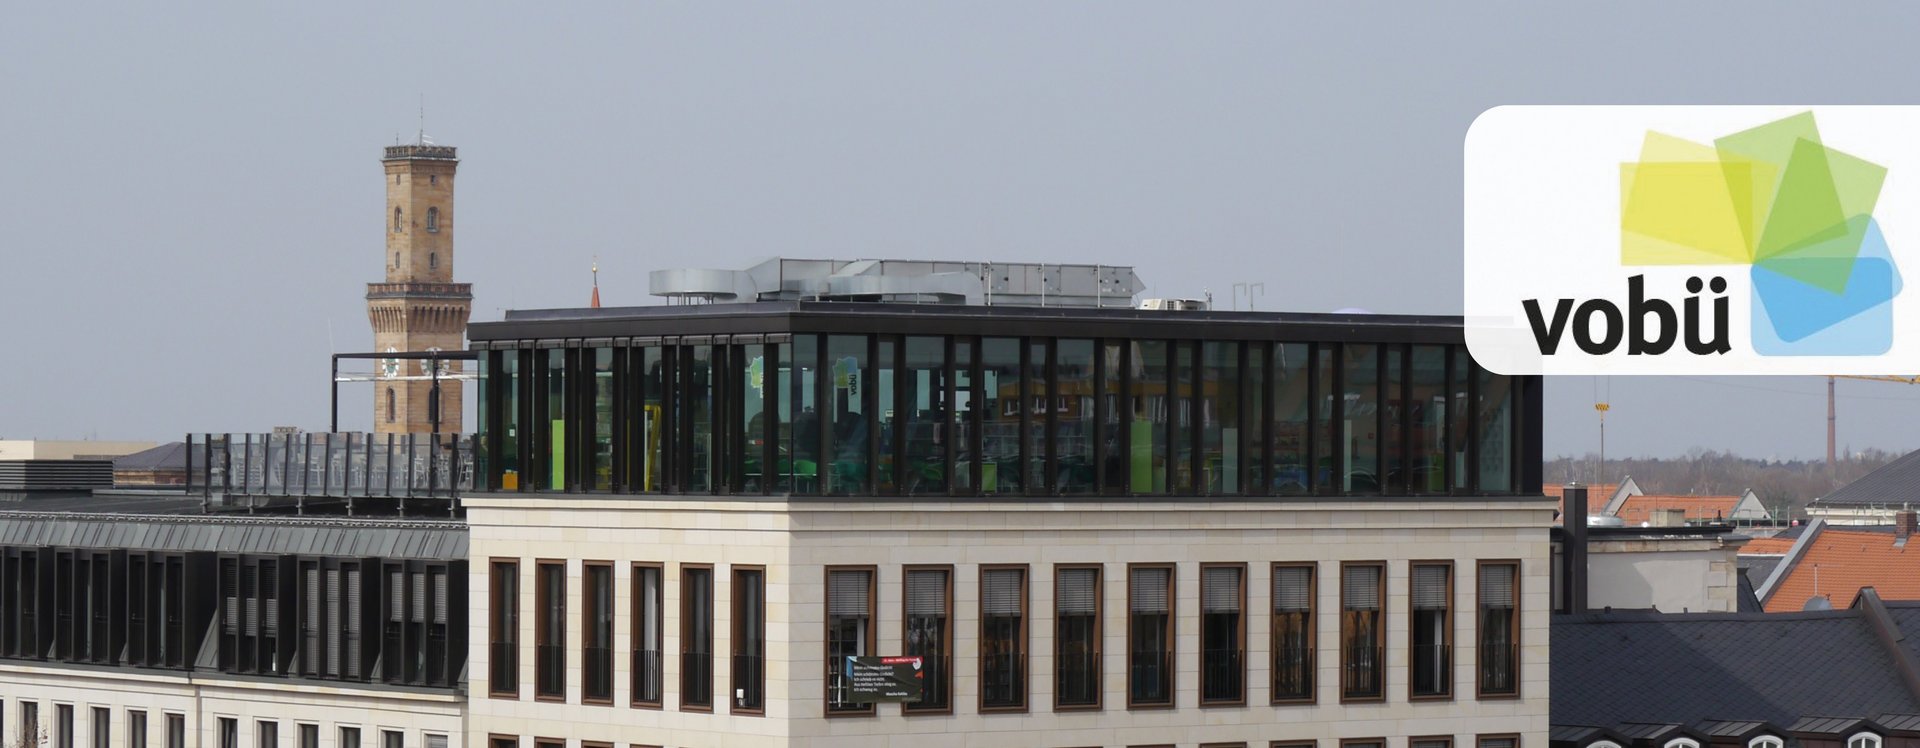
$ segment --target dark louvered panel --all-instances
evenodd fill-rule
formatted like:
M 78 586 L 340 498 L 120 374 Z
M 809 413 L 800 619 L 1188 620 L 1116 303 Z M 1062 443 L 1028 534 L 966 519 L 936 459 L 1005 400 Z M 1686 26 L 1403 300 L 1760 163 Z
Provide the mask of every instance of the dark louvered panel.
M 83 490 L 113 487 L 113 463 L 108 460 L 0 460 L 0 490 Z

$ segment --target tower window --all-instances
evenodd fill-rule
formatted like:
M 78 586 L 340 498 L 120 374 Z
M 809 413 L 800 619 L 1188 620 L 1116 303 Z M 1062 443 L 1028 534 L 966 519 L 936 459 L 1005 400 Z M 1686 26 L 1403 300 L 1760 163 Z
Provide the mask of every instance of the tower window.
M 437 253 L 429 253 L 429 261 L 430 269 L 437 269 Z
M 429 207 L 426 216 L 426 229 L 430 232 L 438 232 L 438 211 L 437 207 Z
M 437 185 L 437 175 L 430 175 L 430 185 Z
M 395 390 L 390 386 L 386 391 L 386 419 L 388 423 L 392 423 L 396 421 L 396 399 Z
M 402 232 L 403 220 L 403 213 L 400 207 L 394 208 L 393 232 L 398 233 Z

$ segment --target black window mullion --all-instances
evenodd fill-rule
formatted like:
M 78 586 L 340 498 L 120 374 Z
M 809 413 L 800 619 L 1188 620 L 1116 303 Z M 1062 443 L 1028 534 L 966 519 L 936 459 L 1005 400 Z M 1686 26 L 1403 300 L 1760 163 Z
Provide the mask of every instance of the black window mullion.
M 760 493 L 771 494 L 776 481 L 774 473 L 777 466 L 777 438 L 780 421 L 778 417 L 783 393 L 778 385 L 781 362 L 779 356 L 780 344 L 768 342 L 762 346 L 763 366 L 762 392 L 764 397 L 762 414 Z
M 891 336 L 894 353 L 892 358 L 893 400 L 891 407 L 893 411 L 891 433 L 892 476 L 893 494 L 907 494 L 906 457 L 907 428 L 909 408 L 908 389 L 903 383 L 914 375 L 907 363 L 907 350 L 906 339 L 901 336 Z
M 968 421 L 969 445 L 970 495 L 980 495 L 985 492 L 982 486 L 983 460 L 982 454 L 984 414 L 983 409 L 984 386 L 983 382 L 984 370 L 982 342 L 978 336 L 969 336 L 969 408 Z
M 816 474 L 816 493 L 830 493 L 831 457 L 836 447 L 833 441 L 837 404 L 832 386 L 831 362 L 828 357 L 828 345 L 829 335 L 823 333 L 814 336 L 817 345 L 813 355 L 816 367 L 815 384 L 815 397 L 819 448 L 816 455 L 819 467 Z
M 1106 437 L 1109 432 L 1107 420 L 1109 407 L 1106 401 L 1107 371 L 1105 351 L 1108 340 L 1104 338 L 1094 338 L 1093 343 L 1094 356 L 1093 360 L 1091 397 L 1093 408 L 1092 450 L 1093 454 L 1094 484 L 1093 490 L 1096 495 L 1105 493 L 1108 482 Z
M 1415 479 L 1413 468 L 1415 462 L 1414 443 L 1415 404 L 1412 398 L 1414 351 L 1412 345 L 1401 345 L 1398 399 L 1401 404 L 1399 411 L 1399 472 L 1401 477 L 1398 483 L 1400 494 L 1409 495 L 1416 493 L 1414 485 Z
M 1189 490 L 1192 495 L 1205 493 L 1202 409 L 1201 405 L 1204 399 L 1204 341 L 1190 341 L 1191 354 L 1186 365 L 1191 367 L 1189 375 L 1190 385 L 1186 397 L 1188 444 L 1189 449 L 1188 462 Z
M 1163 403 L 1166 410 L 1165 422 L 1162 426 L 1164 442 L 1167 446 L 1168 453 L 1165 457 L 1165 469 L 1161 487 L 1157 487 L 1162 494 L 1173 495 L 1176 482 L 1175 458 L 1177 454 L 1177 442 L 1175 438 L 1179 418 L 1175 393 L 1178 387 L 1178 342 L 1169 340 L 1164 342 Z
M 1061 399 L 1060 382 L 1057 370 L 1059 339 L 1042 339 L 1046 358 L 1042 365 L 1045 382 L 1045 394 L 1042 409 L 1045 419 L 1043 430 L 1043 442 L 1044 464 L 1043 489 L 1047 495 L 1059 494 L 1058 477 L 1058 450 L 1057 446 L 1058 404 Z
M 944 405 L 939 414 L 941 421 L 935 428 L 942 436 L 942 458 L 943 493 L 954 494 L 956 483 L 954 473 L 957 462 L 957 420 L 954 416 L 957 411 L 958 393 L 956 361 L 957 340 L 955 335 L 942 336 L 943 358 L 941 372 L 942 401 Z
M 1018 372 L 1019 434 L 1016 440 L 1018 459 L 1016 463 L 1017 479 L 1024 492 L 1030 495 L 1034 489 L 1029 478 L 1030 465 L 1035 456 L 1030 448 L 1033 410 L 1033 388 L 1031 380 L 1031 340 L 1021 336 L 1018 340 Z
M 1467 432 L 1463 435 L 1467 442 L 1467 452 L 1466 461 L 1469 492 L 1474 493 L 1480 492 L 1479 457 L 1479 409 L 1478 405 L 1479 389 L 1478 363 L 1469 360 L 1465 371 L 1467 391 L 1466 403 L 1467 417 Z
M 880 361 L 879 352 L 881 336 L 869 334 L 865 336 L 867 346 L 866 373 L 860 377 L 862 408 L 866 421 L 865 470 L 865 485 L 868 493 L 879 494 L 878 448 L 880 427 L 878 404 L 878 388 Z
M 1328 389 L 1330 410 L 1327 433 L 1330 463 L 1328 478 L 1331 484 L 1326 490 L 1329 494 L 1339 494 L 1345 492 L 1345 462 L 1346 440 L 1339 434 L 1340 426 L 1345 421 L 1345 380 L 1342 347 L 1338 344 L 1325 344 L 1327 367 L 1331 381 Z
M 1389 450 L 1387 446 L 1391 432 L 1388 428 L 1389 397 L 1388 386 L 1392 379 L 1388 370 L 1389 351 L 1393 346 L 1381 344 L 1375 346 L 1375 403 L 1375 450 L 1374 463 L 1371 467 L 1375 476 L 1375 494 L 1384 494 L 1390 491 L 1390 485 L 1387 461 Z
M 1122 453 L 1120 475 L 1111 477 L 1122 495 L 1131 495 L 1135 492 L 1132 483 L 1133 440 L 1134 396 L 1133 355 L 1137 342 L 1132 340 L 1123 340 L 1120 346 L 1119 375 L 1117 379 L 1119 390 L 1116 400 L 1116 425 L 1118 429 L 1119 447 Z
M 1236 472 L 1234 485 L 1239 487 L 1242 494 L 1253 494 L 1248 482 L 1249 468 L 1246 452 L 1245 440 L 1256 437 L 1257 433 L 1249 422 L 1255 415 L 1245 406 L 1248 392 L 1249 354 L 1258 348 L 1259 344 L 1242 341 L 1236 344 L 1237 349 L 1235 381 L 1238 389 L 1235 399 L 1234 423 L 1238 434 L 1238 440 L 1229 448 L 1235 452 L 1232 457 Z M 1229 449 L 1223 440 L 1223 451 Z

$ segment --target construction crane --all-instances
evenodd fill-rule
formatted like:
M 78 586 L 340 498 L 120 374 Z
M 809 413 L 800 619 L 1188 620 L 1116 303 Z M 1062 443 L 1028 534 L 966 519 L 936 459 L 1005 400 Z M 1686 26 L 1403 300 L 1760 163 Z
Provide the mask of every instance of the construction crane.
M 1836 425 L 1835 392 L 1837 379 L 1889 382 L 1908 384 L 1920 384 L 1920 376 L 1880 375 L 1828 375 L 1827 419 L 1827 464 L 1830 475 L 1834 469 L 1836 461 Z

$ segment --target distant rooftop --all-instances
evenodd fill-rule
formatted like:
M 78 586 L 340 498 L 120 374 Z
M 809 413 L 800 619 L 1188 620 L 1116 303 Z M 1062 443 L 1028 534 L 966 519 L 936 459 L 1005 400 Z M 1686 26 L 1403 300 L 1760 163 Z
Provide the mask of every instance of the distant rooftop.
M 673 269 L 653 271 L 648 281 L 651 294 L 682 303 L 744 302 L 782 300 L 833 300 L 1009 306 L 1124 308 L 1133 306 L 1134 297 L 1146 288 L 1131 266 L 1016 262 L 884 260 L 818 260 L 770 258 L 743 270 L 705 269 Z
M 403 160 L 457 160 L 456 147 L 427 144 L 408 144 L 385 147 L 385 155 L 382 161 Z

